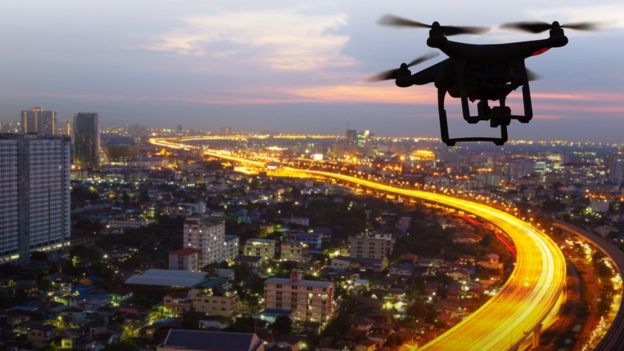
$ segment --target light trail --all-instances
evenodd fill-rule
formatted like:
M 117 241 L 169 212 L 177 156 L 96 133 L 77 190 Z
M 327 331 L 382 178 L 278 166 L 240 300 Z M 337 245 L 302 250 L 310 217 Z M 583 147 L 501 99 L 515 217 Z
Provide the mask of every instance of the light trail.
M 566 272 L 566 266 L 564 256 L 556 244 L 544 233 L 530 224 L 508 213 L 477 202 L 436 193 L 402 188 L 337 173 L 288 167 L 282 167 L 274 173 L 283 176 L 295 176 L 320 177 L 342 181 L 390 194 L 400 195 L 432 202 L 462 210 L 473 214 L 496 225 L 508 235 L 516 247 L 516 262 L 510 277 L 497 294 L 469 316 L 453 327 L 418 350 L 501 350 L 516 349 L 529 343 L 534 332 L 540 333 L 552 321 L 564 299 Z M 219 151 L 204 151 L 207 155 L 262 168 L 265 162 L 244 159 Z M 181 144 L 169 141 L 164 144 L 155 141 L 156 145 L 174 144 L 180 148 Z
M 517 251 L 517 260 L 511 276 L 498 293 L 468 317 L 418 350 L 493 350 L 510 349 L 516 346 L 546 321 L 552 311 L 557 311 L 564 291 L 566 272 L 565 259 L 559 248 L 548 236 L 531 225 L 510 214 L 480 203 L 435 193 L 400 188 L 358 178 L 331 172 L 285 168 L 286 172 L 304 173 L 343 181 L 384 192 L 430 201 L 469 212 L 494 224 L 503 230 L 513 241 Z

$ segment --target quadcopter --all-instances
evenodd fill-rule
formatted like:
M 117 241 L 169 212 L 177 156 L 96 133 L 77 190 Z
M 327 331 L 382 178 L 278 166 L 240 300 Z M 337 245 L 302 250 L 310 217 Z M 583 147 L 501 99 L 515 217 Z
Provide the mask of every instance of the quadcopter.
M 430 28 L 427 46 L 441 50 L 448 58 L 416 73 L 412 74 L 409 68 L 437 56 L 437 54 L 424 55 L 408 63 L 402 63 L 399 68 L 383 72 L 373 77 L 368 81 L 377 81 L 394 79 L 397 86 L 405 88 L 414 85 L 434 84 L 437 89 L 439 117 L 442 141 L 450 147 L 459 142 L 490 141 L 497 145 L 503 145 L 508 139 L 507 128 L 513 119 L 527 124 L 533 116 L 529 82 L 539 77 L 525 67 L 525 59 L 542 54 L 552 48 L 563 47 L 569 42 L 562 28 L 581 30 L 592 30 L 597 28 L 600 24 L 587 22 L 562 25 L 557 22 L 522 22 L 503 24 L 503 28 L 522 30 L 533 33 L 539 33 L 549 30 L 549 38 L 531 41 L 487 45 L 456 42 L 448 40 L 447 36 L 463 34 L 482 34 L 490 29 L 482 27 L 444 26 L 435 21 L 430 25 L 391 15 L 385 15 L 379 20 L 379 24 L 400 27 Z M 452 97 L 461 99 L 463 119 L 472 125 L 481 121 L 489 121 L 491 128 L 500 127 L 500 137 L 474 137 L 450 138 L 444 100 L 447 94 Z M 511 108 L 505 104 L 508 94 L 521 87 L 524 110 L 522 114 L 512 114 Z M 477 115 L 471 114 L 469 102 L 477 102 Z M 498 106 L 489 107 L 489 101 L 498 101 Z

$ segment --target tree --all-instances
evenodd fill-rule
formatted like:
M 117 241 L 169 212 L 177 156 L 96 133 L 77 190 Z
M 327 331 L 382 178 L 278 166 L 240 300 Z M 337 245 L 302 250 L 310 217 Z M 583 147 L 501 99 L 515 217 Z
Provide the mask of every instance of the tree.
M 126 340 L 127 341 L 123 341 L 107 345 L 104 349 L 104 351 L 138 351 L 139 347 L 133 342 Z
M 203 314 L 195 312 L 187 312 L 183 314 L 182 323 L 182 328 L 185 329 L 198 329 L 199 327 L 199 322 Z
M 270 326 L 274 333 L 278 335 L 289 334 L 291 331 L 291 321 L 289 317 L 287 316 L 278 316 L 273 324 Z
M 255 331 L 256 323 L 256 319 L 249 317 L 240 317 L 242 318 L 237 318 L 233 324 L 224 329 L 224 331 L 237 332 L 241 332 L 250 333 Z

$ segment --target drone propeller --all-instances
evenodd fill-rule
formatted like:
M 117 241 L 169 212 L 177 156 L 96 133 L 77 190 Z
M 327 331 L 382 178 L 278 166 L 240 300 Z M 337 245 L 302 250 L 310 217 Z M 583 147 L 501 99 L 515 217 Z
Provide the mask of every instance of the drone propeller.
M 491 29 L 484 27 L 477 27 L 455 26 L 441 26 L 436 22 L 432 25 L 410 20 L 410 19 L 405 18 L 393 15 L 384 15 L 376 22 L 385 26 L 400 27 L 429 28 L 437 27 L 442 30 L 442 34 L 450 36 L 450 35 L 467 34 L 481 34 L 486 32 Z
M 533 81 L 538 80 L 542 78 L 540 75 L 533 71 L 527 68 L 526 69 L 527 78 L 529 81 Z
M 388 80 L 397 78 L 398 74 L 401 69 L 408 69 L 408 68 L 428 60 L 437 56 L 438 56 L 438 53 L 428 53 L 417 58 L 413 60 L 407 64 L 403 63 L 400 68 L 388 70 L 380 73 L 366 80 L 372 82 Z
M 582 22 L 570 23 L 561 25 L 557 22 L 550 23 L 544 22 L 516 22 L 512 23 L 508 23 L 501 25 L 501 28 L 519 30 L 532 33 L 540 33 L 558 26 L 561 28 L 574 29 L 572 30 L 592 31 L 597 30 L 608 25 L 608 23 L 602 22 Z

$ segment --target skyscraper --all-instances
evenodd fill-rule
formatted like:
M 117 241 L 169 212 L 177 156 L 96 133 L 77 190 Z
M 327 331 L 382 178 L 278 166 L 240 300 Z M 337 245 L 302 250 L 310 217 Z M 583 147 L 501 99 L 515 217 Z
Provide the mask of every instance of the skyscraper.
M 59 248 L 69 243 L 70 233 L 70 139 L 63 137 L 57 137 L 29 134 L 2 134 L 0 138 L 0 263 L 19 259 L 24 261 L 29 258 L 29 252 Z
M 346 141 L 348 145 L 356 145 L 357 143 L 357 139 L 358 135 L 357 130 L 349 129 L 346 132 Z
M 21 120 L 22 132 L 25 134 L 34 133 L 46 135 L 56 135 L 56 128 L 57 120 L 55 111 L 43 110 L 43 107 L 33 107 L 32 109 L 21 111 Z
M 80 112 L 74 115 L 73 130 L 73 153 L 74 165 L 79 169 L 92 170 L 99 168 L 100 135 L 99 130 L 99 118 L 97 113 L 90 113 Z
M 624 154 L 615 154 L 609 161 L 609 180 L 614 183 L 622 185 L 624 181 Z

